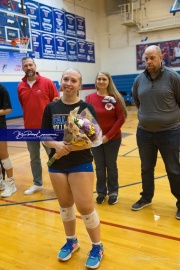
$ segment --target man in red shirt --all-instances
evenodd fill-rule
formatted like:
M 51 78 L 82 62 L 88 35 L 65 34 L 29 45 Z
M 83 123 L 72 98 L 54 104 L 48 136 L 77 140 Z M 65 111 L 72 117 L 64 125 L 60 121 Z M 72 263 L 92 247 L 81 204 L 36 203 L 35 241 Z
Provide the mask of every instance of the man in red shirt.
M 22 79 L 18 86 L 18 97 L 22 107 L 23 111 L 24 125 L 25 129 L 40 129 L 43 115 L 44 109 L 48 103 L 53 101 L 54 98 L 59 96 L 58 90 L 56 88 L 55 84 L 49 79 L 40 75 L 36 70 L 36 65 L 33 59 L 29 57 L 23 57 L 22 60 L 22 68 L 25 73 L 25 75 Z M 38 191 L 42 190 L 43 186 L 42 185 L 42 168 L 40 156 L 40 142 L 28 141 L 27 144 L 28 150 L 30 154 L 30 161 L 34 184 L 28 189 L 23 193 L 28 195 Z M 43 145 L 48 155 L 49 152 L 51 150 Z

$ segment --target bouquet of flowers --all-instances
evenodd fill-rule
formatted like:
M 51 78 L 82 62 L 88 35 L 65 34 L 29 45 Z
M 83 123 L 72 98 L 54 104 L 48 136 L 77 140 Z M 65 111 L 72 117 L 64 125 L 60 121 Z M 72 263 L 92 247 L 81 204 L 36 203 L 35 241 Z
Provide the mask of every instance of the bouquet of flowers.
M 79 109 L 79 107 L 77 107 L 69 113 L 66 124 L 64 126 L 64 136 L 63 140 L 67 143 L 88 148 L 95 147 L 101 144 L 102 144 L 102 131 L 96 120 L 87 108 L 83 110 L 80 114 L 77 113 Z M 58 158 L 58 155 L 55 153 L 53 157 L 48 161 L 47 166 L 51 166 L 54 161 Z

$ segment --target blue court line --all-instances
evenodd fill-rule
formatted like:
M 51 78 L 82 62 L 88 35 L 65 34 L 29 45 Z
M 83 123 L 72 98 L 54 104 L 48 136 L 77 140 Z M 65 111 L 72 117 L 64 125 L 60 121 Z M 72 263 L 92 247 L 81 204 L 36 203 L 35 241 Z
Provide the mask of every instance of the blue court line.
M 131 153 L 139 148 L 137 147 L 135 148 L 123 155 L 120 156 L 125 156 L 129 154 L 130 153 Z

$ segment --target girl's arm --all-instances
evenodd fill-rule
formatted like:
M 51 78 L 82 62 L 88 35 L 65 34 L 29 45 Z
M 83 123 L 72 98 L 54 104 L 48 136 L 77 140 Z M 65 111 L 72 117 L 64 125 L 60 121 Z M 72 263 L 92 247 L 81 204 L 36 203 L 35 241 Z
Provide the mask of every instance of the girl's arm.
M 12 112 L 12 109 L 10 108 L 6 109 L 0 109 L 0 116 L 4 115 L 9 114 Z

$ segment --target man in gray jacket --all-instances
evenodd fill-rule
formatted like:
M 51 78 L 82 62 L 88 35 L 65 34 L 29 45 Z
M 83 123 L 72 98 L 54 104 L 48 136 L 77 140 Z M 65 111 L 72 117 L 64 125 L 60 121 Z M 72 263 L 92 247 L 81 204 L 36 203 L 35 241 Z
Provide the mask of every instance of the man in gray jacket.
M 162 61 L 163 59 L 161 50 L 158 46 L 152 45 L 145 50 L 146 71 L 138 75 L 134 82 L 133 89 L 133 96 L 136 106 L 138 109 L 138 119 L 139 121 L 137 129 L 137 142 L 141 163 L 142 188 L 141 197 L 139 201 L 132 205 L 132 210 L 139 210 L 151 204 L 152 199 L 154 195 L 154 170 L 156 165 L 158 149 L 164 162 L 171 189 L 171 192 L 177 200 L 176 204 L 177 208 L 176 218 L 180 221 L 180 75 L 174 71 L 162 65 Z

